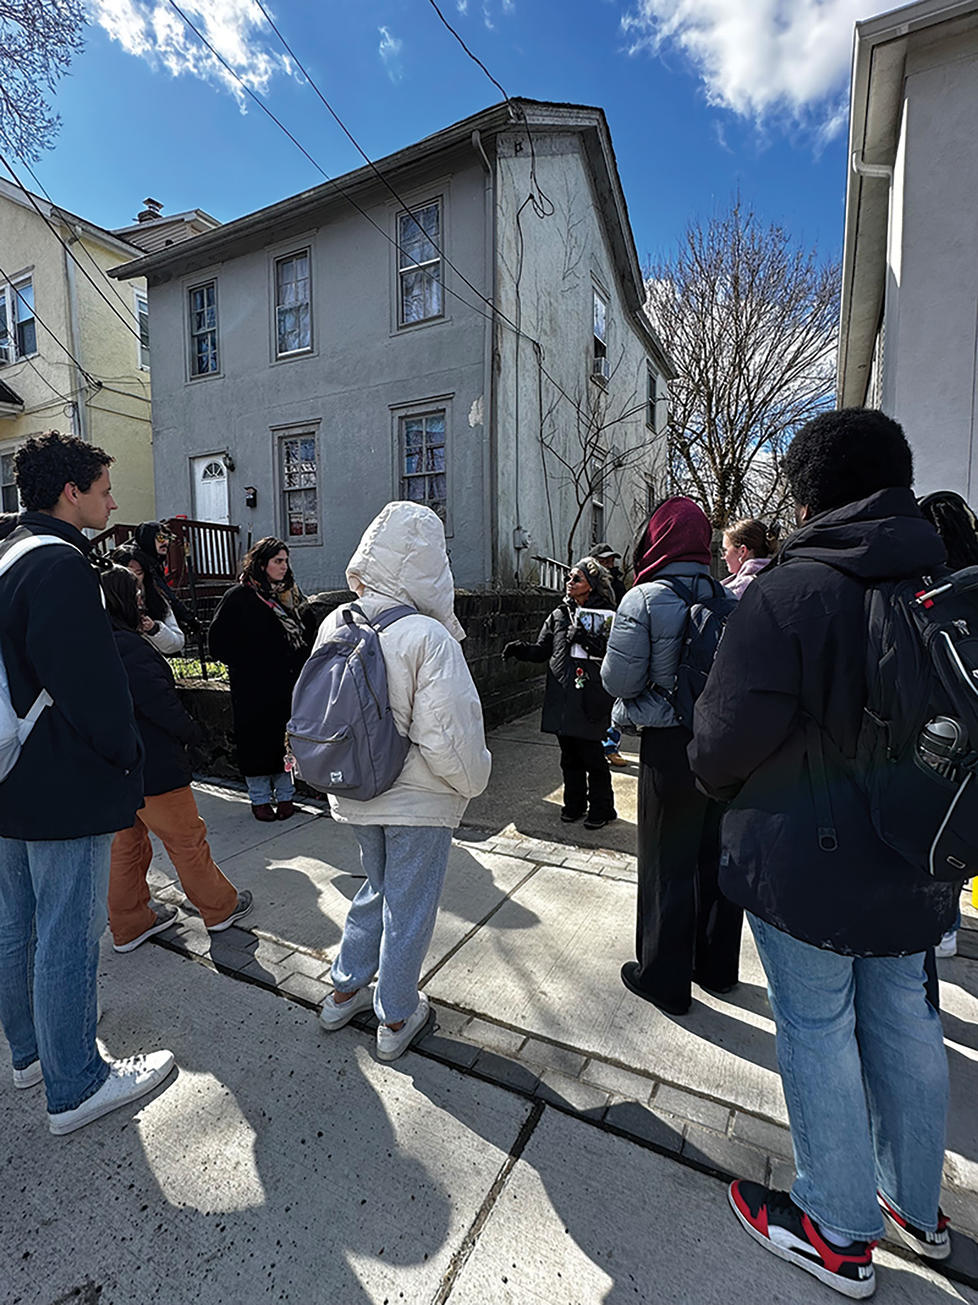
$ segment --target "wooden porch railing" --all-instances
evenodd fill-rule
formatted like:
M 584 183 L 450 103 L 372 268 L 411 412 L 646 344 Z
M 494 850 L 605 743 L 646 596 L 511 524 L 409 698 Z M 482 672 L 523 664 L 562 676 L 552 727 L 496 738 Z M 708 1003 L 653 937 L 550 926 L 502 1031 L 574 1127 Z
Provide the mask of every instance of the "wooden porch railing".
M 561 592 L 564 588 L 570 567 L 552 558 L 536 555 L 530 559 L 538 564 L 539 578 L 538 583 L 540 588 Z

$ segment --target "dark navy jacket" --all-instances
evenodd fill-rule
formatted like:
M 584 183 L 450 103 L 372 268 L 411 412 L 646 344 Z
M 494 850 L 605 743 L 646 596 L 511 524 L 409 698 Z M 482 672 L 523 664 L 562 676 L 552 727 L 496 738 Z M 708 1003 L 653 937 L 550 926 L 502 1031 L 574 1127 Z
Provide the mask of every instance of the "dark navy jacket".
M 143 791 L 148 797 L 188 786 L 193 778 L 185 746 L 199 740 L 200 728 L 184 709 L 179 699 L 171 667 L 141 634 L 118 627 L 114 633 L 115 642 L 127 674 L 135 712 L 136 723 L 145 749 Z
M 922 575 L 945 560 L 944 546 L 934 529 L 921 515 L 910 490 L 890 489 L 815 518 L 789 539 L 776 563 L 765 569 L 747 589 L 728 621 L 707 686 L 697 703 L 690 760 L 694 772 L 711 795 L 731 800 L 723 821 L 720 887 L 727 897 L 791 936 L 845 955 L 894 955 L 920 951 L 935 943 L 954 922 L 958 885 L 938 883 L 908 864 L 876 835 L 853 759 L 865 699 L 866 620 L 864 605 L 866 582 Z M 828 852 L 819 847 L 809 754 L 812 720 L 822 741 L 838 850 Z
M 76 528 L 45 513 L 23 513 L 20 525 L 5 543 L 21 538 L 23 532 L 55 535 L 76 547 L 45 546 L 28 553 L 0 578 L 0 641 L 15 711 L 24 717 L 43 687 L 55 701 L 41 715 L 10 774 L 0 784 L 0 836 L 26 840 L 60 840 L 116 831 L 130 826 L 143 799 L 141 753 L 128 686 L 102 603 L 97 575 L 86 558 L 90 543 Z

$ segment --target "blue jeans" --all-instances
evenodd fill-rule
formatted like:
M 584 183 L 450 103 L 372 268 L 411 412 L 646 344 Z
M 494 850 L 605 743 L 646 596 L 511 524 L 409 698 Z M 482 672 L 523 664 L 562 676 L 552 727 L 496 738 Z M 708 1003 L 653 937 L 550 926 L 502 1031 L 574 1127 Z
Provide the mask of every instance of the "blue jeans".
M 412 1016 L 419 1002 L 418 980 L 433 931 L 453 834 L 449 828 L 400 826 L 352 826 L 360 847 L 362 869 L 367 879 L 352 901 L 345 923 L 341 945 L 332 965 L 332 983 L 342 993 L 362 988 L 378 975 L 373 1007 L 379 1020 L 392 1024 Z
M 14 1069 L 24 1069 L 41 1058 L 49 1112 L 56 1113 L 76 1108 L 103 1085 L 110 1071 L 96 1047 L 98 943 L 107 923 L 107 899 L 112 833 L 67 840 L 23 841 L 0 837 L 0 1019 L 11 1050 Z
M 245 776 L 250 802 L 254 805 L 271 804 L 290 800 L 294 797 L 295 787 L 291 774 L 287 771 L 276 775 L 262 776 Z
M 790 1120 L 797 1176 L 791 1196 L 822 1228 L 850 1239 L 874 1240 L 884 1232 L 875 1191 L 877 1187 L 907 1220 L 926 1230 L 936 1230 L 944 1153 L 948 1094 L 948 1070 L 940 1017 L 924 997 L 924 953 L 898 957 L 848 957 L 806 944 L 748 914 L 766 976 L 777 1029 L 777 1053 Z

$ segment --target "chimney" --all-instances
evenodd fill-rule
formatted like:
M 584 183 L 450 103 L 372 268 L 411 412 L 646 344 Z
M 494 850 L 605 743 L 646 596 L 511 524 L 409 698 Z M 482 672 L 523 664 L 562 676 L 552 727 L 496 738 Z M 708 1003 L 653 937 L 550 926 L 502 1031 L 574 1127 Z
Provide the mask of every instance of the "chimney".
M 137 214 L 136 222 L 143 223 L 159 219 L 162 214 L 163 203 L 152 198 L 146 198 L 143 202 L 146 207 Z

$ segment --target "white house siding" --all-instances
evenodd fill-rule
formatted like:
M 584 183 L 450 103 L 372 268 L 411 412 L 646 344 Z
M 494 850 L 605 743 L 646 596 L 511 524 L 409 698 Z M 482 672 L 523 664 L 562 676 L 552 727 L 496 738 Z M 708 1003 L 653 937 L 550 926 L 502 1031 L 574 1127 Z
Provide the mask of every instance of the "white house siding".
M 546 376 L 541 381 L 533 345 L 503 324 L 499 330 L 495 406 L 498 435 L 499 574 L 503 583 L 534 574 L 533 553 L 567 560 L 567 540 L 578 508 L 569 476 L 555 456 L 541 447 L 541 390 L 544 427 L 561 445 L 570 461 L 580 457 L 575 404 L 586 412 L 592 404 L 608 418 L 631 408 L 640 410 L 606 430 L 607 448 L 628 449 L 651 440 L 644 413 L 649 346 L 625 301 L 579 135 L 558 133 L 533 140 L 537 184 L 555 210 L 541 219 L 526 200 L 530 190 L 530 156 L 525 132 L 515 130 L 497 138 L 497 298 L 503 312 L 543 346 L 545 367 L 574 403 L 560 396 Z M 647 501 L 646 471 L 654 475 L 661 461 L 663 440 L 657 439 L 655 454 L 608 480 L 603 535 L 624 551 Z M 612 376 L 606 388 L 591 379 L 593 348 L 592 311 L 594 287 L 603 293 L 608 302 L 608 353 Z M 582 556 L 590 545 L 591 513 L 586 508 L 575 531 L 571 553 Z M 530 533 L 533 544 L 518 557 L 512 541 L 516 526 Z M 666 383 L 659 368 L 658 425 L 664 426 Z
M 974 181 L 978 174 L 978 134 L 974 115 L 978 101 L 978 31 L 913 48 L 908 56 L 900 140 L 894 170 L 885 307 L 885 345 L 881 381 L 882 407 L 903 423 L 914 450 L 918 494 L 945 487 L 959 490 L 973 503 L 978 492 L 978 449 L 976 445 L 976 321 L 978 317 L 978 211 Z
M 352 207 L 330 205 L 316 224 L 285 233 L 264 247 L 150 287 L 154 358 L 154 431 L 157 501 L 159 514 L 192 513 L 190 469 L 193 456 L 228 451 L 235 466 L 229 475 L 231 522 L 241 527 L 242 544 L 268 534 L 285 534 L 276 451 L 280 431 L 309 425 L 317 430 L 320 532 L 314 541 L 290 540 L 294 573 L 307 592 L 344 584 L 344 568 L 367 522 L 386 502 L 400 494 L 397 448 L 397 406 L 430 403 L 448 410 L 449 544 L 457 582 L 464 587 L 479 587 L 489 579 L 489 521 L 483 458 L 486 428 L 469 422 L 484 393 L 485 322 L 479 297 L 445 266 L 446 293 L 444 318 L 408 329 L 396 329 L 395 249 Z M 468 279 L 486 294 L 484 168 L 470 146 L 396 184 L 411 205 L 442 195 L 444 203 L 443 249 Z M 273 327 L 273 267 L 275 258 L 306 246 L 311 249 L 313 353 L 284 360 L 275 359 Z M 217 280 L 220 375 L 189 379 L 188 290 L 209 279 Z M 375 194 L 357 199 L 373 220 L 393 237 L 398 206 L 380 186 Z M 244 506 L 245 486 L 258 489 L 257 508 Z

